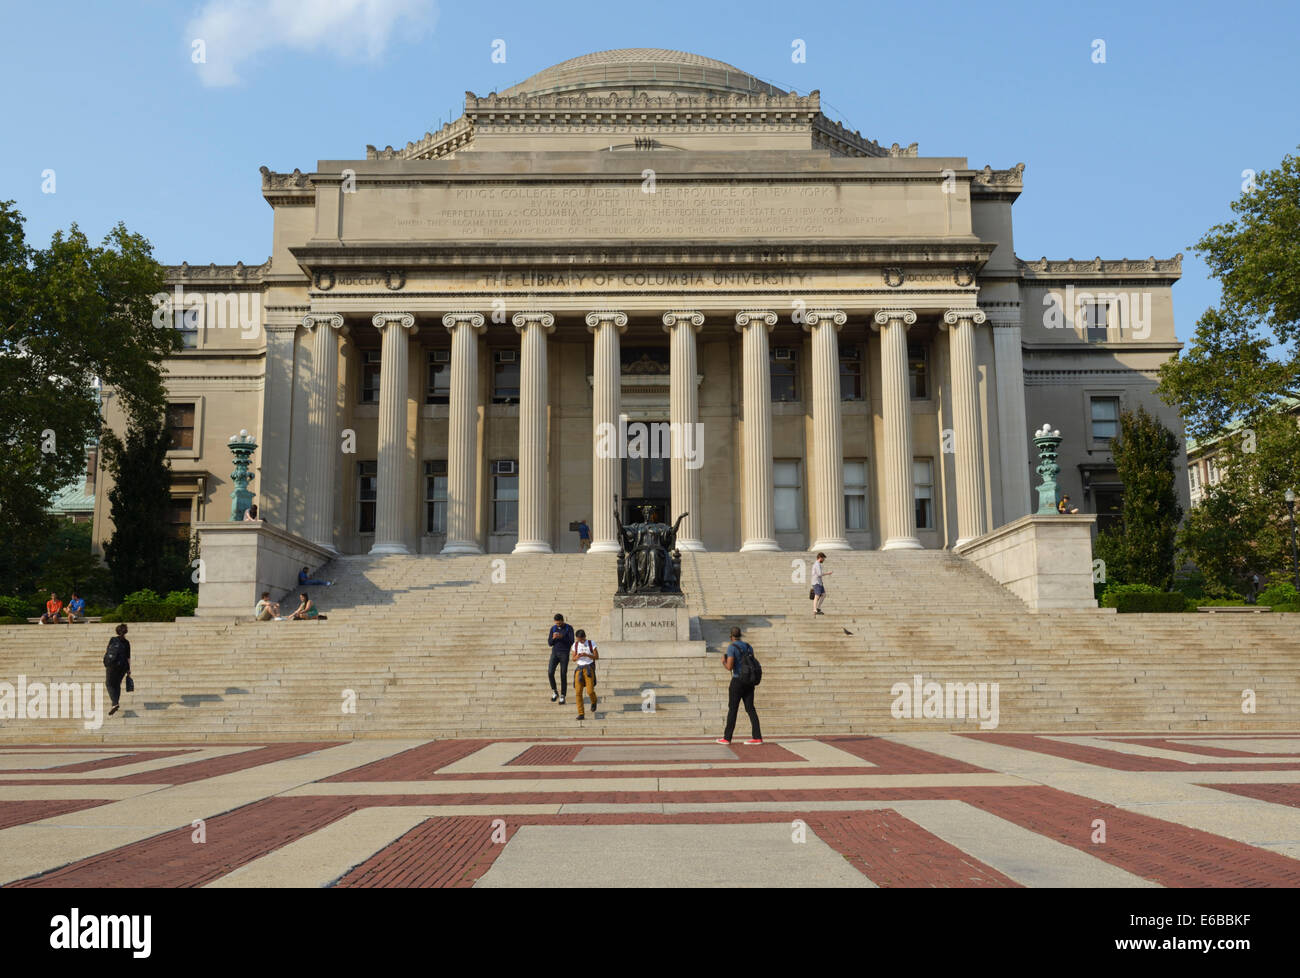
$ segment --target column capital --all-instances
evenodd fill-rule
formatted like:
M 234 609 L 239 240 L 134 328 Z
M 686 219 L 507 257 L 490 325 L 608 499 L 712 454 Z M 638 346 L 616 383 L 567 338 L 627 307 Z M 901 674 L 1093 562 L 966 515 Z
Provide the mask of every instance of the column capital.
M 538 325 L 548 334 L 553 333 L 555 329 L 553 313 L 546 311 L 523 311 L 513 314 L 512 321 L 518 333 L 524 333 L 529 325 Z
M 620 334 L 626 332 L 628 318 L 625 312 L 612 310 L 596 310 L 588 313 L 585 318 L 589 332 L 595 333 L 602 324 L 615 326 Z
M 388 325 L 394 323 L 411 330 L 411 335 L 415 335 L 418 331 L 413 314 L 409 312 L 380 312 L 373 315 L 372 322 L 375 327 L 382 330 Z
M 975 325 L 983 324 L 987 318 L 985 312 L 977 308 L 965 308 L 961 309 L 951 309 L 945 312 L 942 318 L 941 328 L 946 328 L 957 325 L 960 321 L 969 321 Z
M 881 327 L 891 322 L 901 322 L 905 327 L 909 327 L 917 322 L 917 315 L 914 310 L 903 308 L 892 307 L 879 309 L 874 315 L 871 328 L 878 332 Z
M 698 333 L 704 324 L 705 318 L 703 313 L 697 310 L 671 310 L 663 313 L 662 318 L 664 331 L 671 333 L 674 327 L 678 325 L 688 325 Z
M 338 313 L 310 313 L 302 316 L 301 325 L 311 332 L 316 325 L 326 325 L 336 329 L 341 329 L 344 325 L 344 317 Z
M 764 323 L 767 327 L 769 334 L 779 320 L 776 311 L 763 309 L 757 310 L 741 310 L 736 313 L 736 327 L 737 332 L 743 332 L 745 327 L 755 323 Z
M 485 327 L 485 320 L 482 313 L 470 310 L 449 311 L 442 316 L 442 324 L 453 334 L 457 326 L 464 325 L 476 332 L 482 332 Z
M 811 327 L 819 325 L 832 325 L 837 332 L 847 321 L 847 315 L 843 310 L 837 309 L 817 308 L 806 310 L 803 314 L 802 330 L 806 332 L 811 332 Z

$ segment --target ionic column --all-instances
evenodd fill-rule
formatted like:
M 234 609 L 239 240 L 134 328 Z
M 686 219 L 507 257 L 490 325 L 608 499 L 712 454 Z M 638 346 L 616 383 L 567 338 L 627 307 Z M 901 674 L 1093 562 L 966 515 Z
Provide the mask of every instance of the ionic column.
M 1009 318 L 992 320 L 994 351 L 994 374 L 997 387 L 998 445 L 1002 483 L 1002 522 L 1007 523 L 1032 512 L 1029 444 L 1030 438 L 1027 426 L 1021 328 L 1018 309 Z
M 588 331 L 594 334 L 593 386 L 593 448 L 592 543 L 588 553 L 613 553 L 621 550 L 614 518 L 614 496 L 621 490 L 621 462 L 619 438 L 619 419 L 621 399 L 620 335 L 626 331 L 627 315 L 620 311 L 593 311 L 586 316 Z
M 881 363 L 884 440 L 881 508 L 886 539 L 882 550 L 921 549 L 922 545 L 916 536 L 909 392 L 908 387 L 907 328 L 916 322 L 917 316 L 913 310 L 892 308 L 876 311 L 872 328 L 881 332 Z
M 477 475 L 478 471 L 477 452 L 478 360 L 479 335 L 484 331 L 484 316 L 472 310 L 446 313 L 441 320 L 452 336 L 449 403 L 447 532 L 442 554 L 482 554 L 476 530 Z
M 521 365 L 519 431 L 519 464 L 518 538 L 513 553 L 553 553 L 547 534 L 547 335 L 554 332 L 554 315 L 549 312 L 520 312 L 513 315 L 513 322 L 521 337 Z
M 339 453 L 337 400 L 338 372 L 338 331 L 345 325 L 341 314 L 309 314 L 303 317 L 302 324 L 312 335 L 312 367 L 308 382 L 307 410 L 311 444 L 307 462 L 306 484 L 310 501 L 305 514 L 305 536 L 314 543 L 334 553 L 334 523 L 337 483 L 337 461 Z
M 699 468 L 688 464 L 689 456 L 694 455 L 697 461 L 703 458 L 699 430 L 696 335 L 702 328 L 705 316 L 700 312 L 692 310 L 666 311 L 662 317 L 665 330 L 670 336 L 670 424 L 673 435 L 671 474 L 672 511 L 667 522 L 672 523 L 683 513 L 687 514 L 680 527 L 677 538 L 677 548 L 682 551 L 705 551 L 699 532 L 700 523 Z
M 749 310 L 736 313 L 736 328 L 743 336 L 742 364 L 744 429 L 743 448 L 743 522 L 741 551 L 775 551 L 781 549 L 774 536 L 774 480 L 771 444 L 771 388 L 768 335 L 777 322 L 777 314 L 770 310 Z
M 943 323 L 949 334 L 954 432 L 958 527 L 957 546 L 987 533 L 983 458 L 980 445 L 978 390 L 974 334 L 974 326 L 986 322 L 985 313 L 977 309 L 954 309 L 944 313 Z
M 409 554 L 405 543 L 407 435 L 406 424 L 408 384 L 409 339 L 416 331 L 413 314 L 398 312 L 387 312 L 374 315 L 372 321 L 382 334 L 378 428 L 377 489 L 375 540 L 370 554 Z
M 805 312 L 803 329 L 812 335 L 812 405 L 813 417 L 812 462 L 815 524 L 811 551 L 851 549 L 845 534 L 841 408 L 839 377 L 838 332 L 848 318 L 842 310 L 815 309 Z

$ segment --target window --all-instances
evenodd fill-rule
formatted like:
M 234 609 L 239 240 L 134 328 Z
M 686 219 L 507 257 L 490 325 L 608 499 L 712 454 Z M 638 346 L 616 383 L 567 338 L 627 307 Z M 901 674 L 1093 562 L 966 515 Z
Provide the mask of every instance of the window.
M 518 486 L 517 463 L 513 460 L 496 460 L 492 464 L 493 520 L 493 533 L 518 533 Z
M 180 332 L 182 349 L 193 349 L 197 348 L 199 322 L 202 315 L 202 308 L 182 308 L 174 310 L 174 324 Z
M 1108 307 L 1106 303 L 1092 302 L 1083 306 L 1086 341 L 1090 343 L 1105 343 L 1108 338 Z
M 429 352 L 426 398 L 425 404 L 449 404 L 450 386 L 450 350 L 434 350 Z
M 191 403 L 169 403 L 166 409 L 166 420 L 170 441 L 168 450 L 194 450 L 195 404 Z
M 362 363 L 362 380 L 360 394 L 360 403 L 378 403 L 379 399 L 380 372 L 381 368 L 381 352 L 376 350 L 364 351 Z
M 770 363 L 771 392 L 773 402 L 793 402 L 798 400 L 797 375 L 798 360 L 794 349 L 785 347 L 773 348 Z
M 447 502 L 447 460 L 431 460 L 425 462 L 426 533 L 446 535 Z
M 908 363 L 910 390 L 911 399 L 923 400 L 929 398 L 928 371 L 928 348 L 921 346 L 908 346 Z
M 844 468 L 845 529 L 849 531 L 862 531 L 867 529 L 866 502 L 867 466 L 865 461 L 846 461 L 844 461 Z
M 170 532 L 177 538 L 187 542 L 190 538 L 192 505 L 191 498 L 187 497 L 182 498 L 172 497 L 169 502 L 168 513 L 168 521 Z
M 800 530 L 800 518 L 802 509 L 798 461 L 774 461 L 774 491 L 775 529 L 779 532 L 788 532 Z
M 1119 528 L 1122 522 L 1123 491 L 1121 487 L 1094 487 L 1093 493 L 1097 515 L 1096 524 L 1098 532 L 1104 532 L 1112 527 Z
M 1194 491 L 1199 488 L 1200 483 L 1199 466 L 1197 463 L 1192 463 L 1189 467 L 1189 476 L 1190 488 Z
M 518 404 L 520 395 L 520 366 L 517 352 L 512 350 L 494 352 L 494 371 L 493 404 Z
M 1120 409 L 1118 397 L 1093 397 L 1090 401 L 1092 440 L 1096 442 L 1108 442 L 1119 434 L 1119 415 Z
M 375 533 L 377 489 L 377 461 L 359 461 L 358 466 L 358 531 L 364 534 Z
M 862 362 L 860 358 L 858 346 L 849 346 L 841 349 L 840 354 L 840 370 L 839 374 L 840 390 L 840 400 L 845 401 L 863 401 L 864 392 Z
M 916 529 L 935 529 L 933 505 L 933 463 L 931 459 L 913 459 L 913 473 Z
M 1219 468 L 1215 459 L 1212 457 L 1207 460 L 1207 481 L 1209 485 L 1214 485 L 1220 483 L 1220 473 Z

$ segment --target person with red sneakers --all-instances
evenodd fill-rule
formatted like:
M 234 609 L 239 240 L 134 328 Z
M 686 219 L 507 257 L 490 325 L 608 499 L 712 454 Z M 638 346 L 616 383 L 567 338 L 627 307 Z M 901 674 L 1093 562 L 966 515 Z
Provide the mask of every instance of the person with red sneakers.
M 754 704 L 754 691 L 758 682 L 747 678 L 753 671 L 744 667 L 744 659 L 753 659 L 753 665 L 757 664 L 752 646 L 741 639 L 741 629 L 734 626 L 731 630 L 731 642 L 722 659 L 722 666 L 732 673 L 729 689 L 729 705 L 724 735 L 715 742 L 725 745 L 730 744 L 738 716 L 739 705 L 743 702 L 751 724 L 751 738 L 744 743 L 750 745 L 762 745 L 760 722 Z

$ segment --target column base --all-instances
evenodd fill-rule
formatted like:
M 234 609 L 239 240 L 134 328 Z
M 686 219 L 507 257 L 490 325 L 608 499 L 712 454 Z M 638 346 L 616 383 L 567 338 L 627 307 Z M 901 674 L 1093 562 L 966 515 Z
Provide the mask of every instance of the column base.
M 594 541 L 587 552 L 588 554 L 609 553 L 616 553 L 620 552 L 622 548 L 618 543 L 611 541 Z
M 453 542 L 447 542 L 439 553 L 442 555 L 483 555 L 483 550 L 477 543 L 464 541 L 457 541 Z
M 518 541 L 511 554 L 551 554 L 554 552 L 549 543 L 542 541 Z
M 887 540 L 881 549 L 884 551 L 897 550 L 915 550 L 924 549 L 918 538 L 910 537 L 894 537 Z
M 409 550 L 403 543 L 375 543 L 369 551 L 369 555 L 411 555 Z
M 824 540 L 820 540 L 812 544 L 809 548 L 809 552 L 828 551 L 839 551 L 852 550 L 851 546 L 845 538 L 829 538 Z
M 745 541 L 740 549 L 740 552 L 761 551 L 771 552 L 774 551 L 778 552 L 782 549 L 775 540 L 770 538 L 760 538 L 758 539 Z
M 705 552 L 706 548 L 700 540 L 692 539 L 679 539 L 676 545 L 676 549 L 683 552 Z

